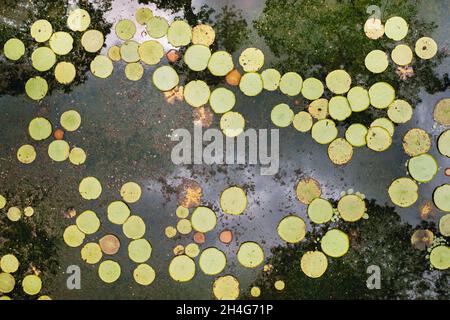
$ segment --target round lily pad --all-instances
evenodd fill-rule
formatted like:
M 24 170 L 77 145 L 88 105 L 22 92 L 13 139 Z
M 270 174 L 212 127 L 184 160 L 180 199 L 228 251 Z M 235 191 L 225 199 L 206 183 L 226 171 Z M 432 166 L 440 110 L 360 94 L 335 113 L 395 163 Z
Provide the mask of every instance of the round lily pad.
M 311 130 L 311 133 L 312 137 L 317 143 L 322 144 L 328 144 L 332 142 L 337 136 L 338 134 L 338 130 L 333 120 L 329 119 L 324 119 L 316 122 L 313 126 Z
M 191 280 L 194 276 L 196 271 L 195 262 L 189 257 L 185 255 L 180 255 L 173 258 L 169 265 L 169 274 L 172 279 L 178 282 L 187 282 Z
M 279 87 L 282 93 L 289 96 L 297 96 L 301 92 L 303 84 L 303 80 L 301 76 L 297 73 L 293 72 L 289 72 L 284 74 L 281 78 Z
M 423 154 L 411 158 L 408 162 L 408 171 L 411 177 L 415 180 L 422 183 L 428 183 L 434 178 L 437 173 L 439 168 L 437 163 L 435 159 L 432 155 L 428 154 Z
M 304 97 L 309 100 L 314 100 L 318 99 L 322 96 L 324 91 L 324 87 L 321 81 L 315 78 L 308 78 L 304 80 L 301 92 Z
M 205 24 L 199 24 L 192 29 L 192 42 L 195 46 L 195 44 L 203 45 L 208 47 L 212 45 L 214 43 L 215 37 L 215 33 L 214 29 L 210 26 Z
M 433 199 L 434 203 L 439 210 L 446 212 L 450 212 L 450 184 L 445 184 L 436 188 L 433 194 Z
M 434 120 L 438 123 L 445 126 L 450 126 L 450 98 L 444 98 L 439 101 L 435 106 L 433 114 Z
M 125 74 L 127 78 L 128 79 L 132 81 L 136 81 L 140 80 L 143 76 L 144 74 L 144 70 L 143 66 L 139 63 L 129 63 L 125 68 Z
M 71 225 L 66 228 L 63 234 L 63 238 L 65 243 L 70 247 L 74 247 L 72 248 L 78 247 L 82 244 L 85 238 L 85 234 L 81 231 L 79 229 L 76 225 Z
M 187 103 L 193 107 L 196 108 L 200 107 L 208 103 L 210 96 L 210 89 L 208 85 L 204 81 L 200 80 L 195 80 L 188 83 L 184 88 L 184 98 Z
M 152 79 L 154 84 L 159 90 L 163 91 L 167 91 L 171 90 L 177 86 L 179 82 L 179 77 L 176 71 L 170 66 L 163 66 L 158 68 L 154 71 Z
M 42 280 L 36 275 L 26 275 L 22 281 L 22 288 L 25 293 L 29 295 L 35 295 L 39 293 L 41 291 L 42 287 Z
M 24 43 L 20 40 L 16 38 L 12 38 L 5 42 L 4 47 L 4 56 L 10 60 L 15 61 L 19 60 L 24 54 L 25 52 L 25 47 Z
M 205 70 L 208 66 L 209 60 L 211 56 L 211 51 L 208 46 L 200 45 L 191 45 L 186 51 L 183 58 L 186 64 L 191 70 L 199 72 Z
M 235 300 L 239 297 L 240 291 L 239 282 L 234 276 L 229 275 L 219 277 L 214 281 L 213 286 L 213 293 L 217 300 Z
M 169 27 L 168 23 L 166 19 L 162 17 L 154 16 L 148 20 L 146 28 L 149 35 L 151 37 L 156 39 L 164 37 L 167 33 Z
M 239 135 L 244 132 L 245 126 L 245 120 L 243 116 L 239 113 L 237 112 L 233 112 L 229 111 L 222 115 L 220 122 L 220 127 L 225 136 L 230 137 L 235 137 Z
M 128 63 L 131 63 L 136 62 L 140 60 L 139 50 L 139 46 L 140 46 L 138 42 L 131 40 L 130 40 L 123 43 L 120 49 L 120 52 L 122 60 Z
M 365 59 L 365 65 L 367 69 L 371 72 L 376 74 L 384 72 L 387 68 L 389 64 L 388 58 L 386 53 L 384 51 L 378 50 L 374 50 L 367 54 L 367 55 Z
M 193 229 L 199 232 L 206 233 L 214 229 L 217 223 L 217 217 L 214 211 L 206 207 L 197 207 L 192 214 L 191 218 L 191 222 Z
M 211 247 L 206 249 L 201 252 L 199 259 L 199 266 L 203 273 L 207 275 L 216 275 L 220 273 L 225 269 L 227 261 L 225 254 L 220 250 L 216 248 Z
M 282 103 L 277 105 L 272 109 L 271 116 L 272 123 L 276 125 L 278 127 L 288 127 L 292 122 L 294 118 L 294 113 L 290 107 L 286 104 Z
M 74 147 L 76 148 L 72 148 L 69 155 L 69 160 L 72 164 L 77 165 L 81 165 L 85 163 L 86 159 L 86 154 L 84 150 L 78 147 Z
M 131 241 L 128 246 L 128 254 L 130 258 L 133 262 L 139 263 L 143 263 L 147 261 L 150 257 L 152 252 L 152 248 L 150 243 L 145 239 L 137 239 Z
M 121 201 L 115 201 L 111 203 L 110 203 L 107 208 L 107 213 L 108 219 L 111 223 L 115 224 L 120 225 L 124 224 L 127 220 L 131 213 L 131 211 L 127 204 Z
M 414 156 L 426 153 L 430 150 L 431 146 L 431 140 L 429 134 L 425 130 L 418 128 L 413 128 L 408 131 L 405 135 L 403 139 L 403 148 L 406 154 L 410 156 Z
M 328 100 L 324 98 L 320 98 L 311 102 L 308 107 L 308 111 L 314 119 L 321 120 L 327 118 L 328 114 Z
M 389 197 L 394 204 L 400 207 L 405 208 L 412 206 L 418 199 L 419 196 L 417 183 L 413 180 L 409 178 L 400 178 L 393 181 L 388 190 Z
M 241 54 L 239 58 L 239 63 L 245 72 L 256 72 L 260 70 L 264 64 L 264 55 L 262 51 L 260 49 L 256 48 L 246 48 Z
M 111 46 L 108 50 L 108 54 L 106 55 L 110 58 L 109 59 L 116 62 L 121 60 L 120 47 L 115 45 L 113 46 Z
M 378 152 L 382 152 L 386 150 L 391 146 L 392 142 L 392 138 L 388 131 L 384 128 L 380 127 L 370 127 L 368 130 L 366 137 L 366 143 L 368 148 L 374 151 Z
M 28 128 L 28 131 L 31 138 L 37 141 L 39 141 L 47 139 L 51 135 L 52 131 L 52 126 L 50 122 L 46 119 L 42 117 L 37 117 L 30 121 Z
M 75 67 L 72 63 L 68 62 L 60 62 L 56 65 L 55 69 L 54 74 L 55 72 L 55 78 L 59 83 L 64 84 L 68 84 L 72 83 L 76 76 L 76 71 Z
M 81 231 L 85 234 L 90 235 L 95 233 L 99 230 L 100 226 L 100 221 L 95 212 L 94 212 L 90 210 L 86 210 L 78 216 L 76 220 L 76 224 L 80 231 Z
M 307 276 L 311 278 L 320 278 L 324 274 L 328 267 L 328 262 L 327 258 L 323 252 L 319 251 L 308 251 L 303 254 L 300 264 L 301 265 L 301 269 L 305 274 Z
M 133 38 L 136 32 L 136 27 L 133 21 L 132 21 L 128 19 L 122 19 L 116 24 L 115 28 L 115 32 L 119 39 L 124 40 L 129 40 Z
M 208 64 L 208 68 L 211 73 L 215 76 L 225 76 L 230 72 L 232 71 L 234 67 L 234 63 L 233 62 L 232 57 L 228 52 L 224 51 L 217 51 L 212 54 L 209 60 Z
M 105 260 L 99 265 L 98 272 L 100 278 L 103 282 L 108 283 L 113 283 L 119 279 L 121 274 L 121 269 L 120 265 L 116 262 L 111 260 Z
M 150 266 L 146 264 L 140 264 L 134 269 L 133 273 L 133 277 L 136 282 L 137 283 L 144 286 L 147 286 L 153 283 L 154 280 L 156 275 L 155 270 Z
M 153 19 L 153 11 L 149 8 L 139 8 L 136 12 L 135 14 L 136 20 L 139 24 L 144 25 L 145 25 L 149 22 L 152 17 Z
M 441 245 L 432 249 L 430 255 L 430 261 L 432 266 L 439 270 L 446 270 L 450 268 L 450 247 L 445 245 Z
M 353 148 L 351 144 L 346 140 L 342 138 L 338 138 L 333 141 L 332 141 L 328 147 L 328 156 L 331 161 L 332 162 L 337 165 L 343 165 L 347 163 L 352 159 L 353 155 Z
M 329 90 L 334 93 L 337 94 L 343 94 L 349 91 L 352 81 L 352 80 L 349 74 L 344 70 L 335 70 L 331 72 L 326 76 L 326 84 Z
M 445 156 L 450 158 L 450 130 L 446 130 L 440 135 L 437 142 L 437 146 L 440 153 Z
M 413 57 L 413 53 L 411 49 L 408 45 L 400 44 L 395 47 L 391 54 L 391 57 L 394 62 L 395 63 L 400 66 L 404 66 L 409 65 L 412 61 Z
M 73 41 L 74 41 L 72 37 L 69 33 L 60 31 L 52 34 L 51 39 L 50 37 L 49 43 L 50 47 L 55 54 L 60 55 L 65 55 L 71 52 L 73 48 Z
M 322 224 L 327 222 L 330 221 L 333 215 L 333 208 L 331 204 L 328 200 L 322 198 L 316 197 L 318 198 L 313 199 L 308 206 L 307 211 L 308 216 L 313 223 L 318 224 Z
M 90 69 L 93 75 L 99 78 L 103 78 L 103 79 L 108 77 L 112 74 L 114 66 L 113 65 L 112 61 L 107 57 L 102 55 L 98 55 L 92 60 L 90 65 Z
M 311 115 L 307 112 L 303 111 L 301 111 L 294 116 L 292 123 L 295 129 L 299 131 L 300 132 L 307 132 L 311 130 L 313 123 L 313 119 Z
M 393 40 L 398 41 L 399 41 L 406 37 L 409 28 L 407 23 L 403 18 L 396 16 L 388 19 L 385 24 L 385 33 L 387 37 Z
M 142 218 L 136 215 L 131 215 L 125 222 L 122 226 L 123 233 L 124 233 L 127 238 L 135 240 L 143 237 L 146 231 L 146 227 L 145 223 Z
M 102 192 L 102 188 L 101 184 L 97 178 L 93 177 L 89 177 L 82 179 L 82 180 L 79 185 L 79 192 L 82 197 L 87 200 L 94 200 L 100 197 L 100 196 Z
M 366 138 L 368 131 L 367 126 L 366 128 L 363 124 L 355 123 L 350 125 L 347 129 L 345 133 L 345 137 L 348 142 L 354 147 L 362 147 L 366 145 Z
M 80 127 L 81 123 L 81 117 L 79 113 L 75 110 L 68 110 L 70 111 L 66 111 L 61 115 L 60 122 L 63 128 L 67 131 L 71 132 L 75 131 Z
M 103 255 L 102 251 L 99 244 L 91 242 L 92 243 L 87 243 L 81 250 L 81 259 L 87 263 L 88 264 L 94 264 L 98 263 L 101 259 Z
M 415 46 L 415 51 L 416 55 L 420 57 L 422 59 L 427 60 L 432 58 L 437 54 L 438 48 L 437 44 L 432 38 L 428 37 L 423 37 L 419 39 L 418 39 Z
M 94 53 L 98 51 L 103 47 L 104 41 L 104 37 L 102 33 L 100 31 L 96 30 L 87 30 L 83 35 L 81 39 L 81 43 L 84 48 L 87 52 Z
M 168 29 L 167 34 L 167 38 L 170 44 L 176 47 L 187 46 L 191 42 L 192 38 L 192 29 L 188 23 L 182 20 L 175 20 Z
M 354 87 L 353 87 L 348 91 L 347 95 L 347 99 L 353 112 L 360 112 L 365 110 L 369 108 L 370 104 L 370 100 L 369 93 L 365 88 L 358 86 Z
M 277 231 L 281 239 L 288 243 L 297 243 L 304 239 L 306 234 L 306 225 L 303 219 L 295 215 L 290 215 L 283 218 L 280 222 L 277 227 Z
M 320 197 L 321 195 L 321 187 L 319 183 L 315 180 L 311 178 L 305 178 L 300 180 L 296 188 L 296 193 L 298 200 L 302 203 L 307 205 L 311 203 L 313 199 Z
M 72 11 L 71 11 L 67 20 L 67 24 L 69 28 L 73 31 L 77 31 L 81 32 L 87 30 L 91 22 L 91 19 L 89 14 L 86 10 L 78 8 Z
M 31 145 L 30 145 L 27 144 L 20 147 L 17 152 L 17 158 L 19 161 L 20 162 L 24 164 L 31 164 L 36 158 L 36 153 L 35 148 Z
M 248 96 L 252 97 L 257 95 L 262 92 L 263 88 L 263 83 L 261 75 L 255 72 L 250 72 L 244 74 L 241 79 L 239 85 L 240 90 L 247 96 Z
M 241 244 L 238 250 L 237 255 L 238 260 L 241 265 L 247 268 L 255 268 L 261 264 L 264 260 L 264 252 L 260 245 L 255 242 L 246 242 Z
M 242 214 L 245 210 L 247 206 L 247 197 L 245 192 L 242 188 L 238 187 L 230 187 L 223 191 L 220 198 L 220 204 L 221 208 L 224 213 L 234 215 L 238 215 Z
M 328 112 L 331 118 L 338 121 L 343 121 L 352 115 L 352 110 L 346 97 L 340 96 L 334 96 L 329 100 L 328 107 Z
M 395 123 L 400 124 L 408 122 L 412 118 L 413 114 L 413 110 L 411 105 L 406 101 L 405 100 L 397 99 L 389 105 L 388 111 L 387 113 L 390 120 Z
M 263 86 L 265 90 L 270 91 L 274 91 L 278 89 L 281 79 L 281 75 L 279 71 L 275 69 L 265 69 L 261 74 L 261 75 L 263 82 Z
M 48 154 L 51 159 L 57 162 L 61 162 L 66 160 L 69 156 L 70 152 L 70 147 L 68 143 L 66 141 L 62 140 L 54 140 L 49 144 L 48 149 Z
M 347 194 L 339 200 L 337 208 L 340 215 L 344 221 L 351 222 L 356 222 L 362 218 L 366 211 L 366 205 L 364 201 L 360 196 L 353 194 Z
M 385 82 L 378 82 L 371 86 L 369 90 L 369 94 L 371 105 L 378 109 L 382 109 L 386 108 L 394 101 L 396 93 L 393 87 L 389 84 Z
M 342 231 L 337 229 L 333 229 L 326 232 L 326 234 L 322 237 L 321 242 L 321 247 L 324 253 L 329 256 L 334 258 L 338 258 L 343 256 L 348 252 L 350 245 L 349 237 Z
M 133 203 L 138 202 L 140 198 L 142 193 L 141 188 L 137 183 L 133 182 L 127 182 L 121 187 L 120 194 L 124 201 L 128 203 Z
M 54 65 L 56 62 L 56 56 L 55 54 L 50 48 L 46 47 L 38 47 L 38 48 L 34 50 L 31 56 L 31 59 L 33 67 L 37 70 L 42 72 L 50 70 Z
M 235 107 L 236 99 L 235 95 L 231 90 L 224 88 L 216 88 L 211 94 L 209 101 L 211 107 L 214 112 L 220 114 L 225 113 L 233 109 L 234 105 Z
M 53 32 L 53 29 L 51 23 L 46 20 L 42 19 L 34 22 L 31 27 L 30 31 L 31 35 L 36 41 L 40 43 L 45 42 L 50 39 L 51 36 Z

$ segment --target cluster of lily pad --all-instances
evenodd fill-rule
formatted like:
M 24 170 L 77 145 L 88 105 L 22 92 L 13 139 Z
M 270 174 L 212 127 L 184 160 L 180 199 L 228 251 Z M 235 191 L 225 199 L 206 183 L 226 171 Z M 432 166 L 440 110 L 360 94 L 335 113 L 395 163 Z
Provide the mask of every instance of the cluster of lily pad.
M 16 280 L 13 274 L 19 270 L 20 263 L 16 256 L 12 254 L 4 254 L 0 259 L 0 300 L 12 300 L 7 294 L 11 293 L 15 288 L 16 284 Z M 25 276 L 21 281 L 22 290 L 26 294 L 30 296 L 34 296 L 38 295 L 41 291 L 42 287 L 42 281 L 39 276 L 39 272 L 35 272 L 34 274 L 30 274 Z M 50 296 L 44 295 L 38 296 L 38 300 L 51 300 Z
M 384 25 L 382 24 L 381 20 L 374 18 L 369 18 L 365 24 L 365 34 L 371 39 L 376 40 L 380 38 L 385 34 L 388 38 L 397 42 L 401 41 L 407 36 L 409 29 L 408 23 L 401 17 L 396 16 L 388 19 Z M 389 64 L 389 59 L 387 54 L 384 51 L 376 49 L 368 53 L 365 59 L 366 68 L 371 72 L 376 74 L 384 72 L 387 68 Z M 392 51 L 390 55 L 392 61 L 400 68 L 410 68 L 414 58 L 413 52 L 409 45 L 404 43 L 399 43 Z M 426 60 L 433 58 L 437 53 L 438 47 L 435 41 L 429 37 L 422 37 L 415 42 L 415 54 L 420 58 Z
M 175 212 L 179 220 L 176 227 L 170 226 L 166 228 L 165 233 L 168 238 L 174 238 L 178 233 L 184 236 L 189 235 L 194 230 L 193 242 L 185 246 L 177 245 L 174 249 L 174 256 L 169 265 L 169 274 L 172 279 L 178 282 L 188 282 L 194 278 L 196 271 L 196 265 L 195 260 L 198 256 L 198 265 L 204 274 L 210 276 L 217 276 L 225 270 L 227 263 L 227 258 L 224 252 L 217 248 L 213 247 L 201 248 L 205 243 L 205 234 L 214 230 L 217 224 L 217 214 L 210 208 L 203 206 L 196 206 L 191 215 L 188 207 L 179 206 Z M 239 215 L 243 214 L 247 206 L 247 196 L 245 192 L 241 187 L 233 186 L 226 189 L 221 193 L 220 200 L 220 208 L 224 214 L 233 215 Z M 261 246 L 255 242 L 248 241 L 241 244 L 236 254 L 238 262 L 245 268 L 255 268 L 261 265 L 264 260 L 264 252 Z M 240 293 L 239 282 L 233 275 L 224 275 L 216 278 L 213 284 L 213 293 L 216 298 L 220 300 L 225 299 L 237 299 Z M 222 243 L 227 244 L 231 243 L 233 237 L 230 230 L 224 230 L 219 234 L 219 239 Z
M 450 247 L 448 247 L 446 238 L 450 237 L 450 214 L 446 214 L 440 218 L 438 228 L 439 236 L 434 234 L 431 230 L 425 229 L 419 229 L 415 231 L 411 237 L 411 242 L 414 247 L 419 250 L 426 250 L 427 254 L 426 258 L 430 261 L 431 267 L 438 270 L 447 270 L 450 266 Z
M 67 30 L 54 31 L 51 23 L 44 19 L 35 21 L 31 26 L 30 31 L 31 37 L 35 40 L 38 45 L 33 51 L 31 55 L 32 66 L 39 72 L 45 72 L 50 71 L 54 66 L 54 75 L 57 82 L 63 85 L 67 85 L 73 82 L 77 74 L 76 67 L 70 61 L 64 61 L 64 57 L 72 51 L 74 47 L 74 39 L 70 32 L 83 32 L 81 39 L 81 44 L 85 51 L 91 53 L 97 52 L 103 47 L 104 41 L 104 36 L 99 30 L 89 29 L 91 21 L 90 15 L 86 10 L 78 8 L 70 12 L 67 21 Z M 25 85 L 26 94 L 33 100 L 42 100 L 46 95 L 49 89 L 47 81 L 42 76 L 36 76 L 28 80 Z M 21 59 L 25 53 L 25 45 L 20 39 L 12 38 L 5 43 L 4 48 L 4 53 L 7 58 L 14 61 Z
M 113 224 L 122 226 L 123 233 L 130 241 L 128 245 L 128 255 L 131 260 L 138 264 L 133 273 L 134 280 L 139 284 L 145 286 L 149 285 L 154 281 L 156 273 L 152 267 L 146 263 L 150 259 L 152 251 L 152 247 L 149 241 L 144 238 L 146 231 L 146 225 L 143 219 L 139 216 L 131 213 L 129 205 L 137 202 L 141 197 L 142 192 L 140 187 L 137 183 L 131 182 L 127 182 L 121 187 L 120 194 L 123 200 L 114 201 L 109 204 L 107 210 L 107 218 Z M 119 263 L 111 259 L 105 259 L 101 261 L 104 255 L 113 256 L 119 251 L 121 244 L 117 236 L 108 234 L 101 237 L 98 241 L 94 241 L 86 243 L 81 250 L 81 259 L 88 264 L 94 265 L 99 264 L 98 269 L 98 274 L 101 280 L 106 283 L 113 283 L 119 279 L 121 274 L 121 267 Z M 84 243 L 86 236 L 92 236 L 100 230 L 101 222 L 96 213 L 91 210 L 86 210 L 76 217 L 76 223 L 67 227 L 63 235 L 65 243 L 70 247 L 74 248 L 79 247 Z M 99 198 L 102 192 L 102 187 L 100 182 L 94 177 L 87 177 L 80 182 L 79 189 L 80 195 L 87 200 L 94 200 Z
M 64 136 L 64 131 L 59 128 L 53 131 L 51 122 L 45 118 L 41 117 L 36 117 L 30 121 L 28 128 L 29 136 L 36 141 L 42 141 L 48 139 L 53 134 L 54 140 L 48 145 L 48 155 L 53 161 L 62 162 L 68 159 L 73 165 L 82 165 L 86 160 L 86 153 L 81 147 L 71 147 L 67 141 L 63 140 Z M 60 123 L 63 129 L 69 132 L 74 132 L 79 129 L 81 122 L 81 116 L 76 110 L 70 110 L 63 113 L 60 118 Z M 29 144 L 25 144 L 20 147 L 17 152 L 17 159 L 24 164 L 30 164 L 35 161 L 37 155 L 34 146 Z
M 21 208 L 14 206 L 8 208 L 7 213 L 7 217 L 10 221 L 15 222 L 19 221 L 22 217 L 22 212 Z M 23 214 L 27 217 L 32 217 L 35 213 L 34 209 L 30 206 L 23 208 Z M 0 209 L 2 209 L 6 207 L 7 203 L 7 199 L 2 195 L 0 195 Z

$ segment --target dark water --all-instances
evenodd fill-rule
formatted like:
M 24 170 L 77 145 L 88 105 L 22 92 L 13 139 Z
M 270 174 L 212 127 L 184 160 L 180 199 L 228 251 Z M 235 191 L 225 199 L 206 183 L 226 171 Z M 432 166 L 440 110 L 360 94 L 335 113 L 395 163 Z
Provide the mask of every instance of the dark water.
M 123 62 L 118 62 L 110 79 L 102 80 L 89 75 L 89 79 L 68 95 L 57 91 L 39 104 L 31 101 L 22 95 L 15 97 L 1 95 L 0 100 L 2 115 L 0 121 L 0 186 L 13 179 L 28 177 L 37 184 L 44 175 L 52 176 L 66 206 L 75 206 L 79 212 L 88 209 L 96 210 L 103 223 L 99 233 L 86 239 L 93 242 L 106 233 L 121 235 L 122 247 L 118 256 L 114 257 L 122 266 L 122 277 L 113 285 L 106 285 L 99 280 L 95 266 L 86 266 L 79 257 L 79 249 L 70 249 L 62 245 L 60 252 L 60 272 L 50 292 L 54 298 L 175 298 L 206 299 L 212 297 L 211 288 L 213 277 L 204 276 L 199 270 L 193 281 L 185 284 L 175 283 L 169 279 L 167 270 L 175 245 L 191 243 L 190 236 L 167 239 L 164 235 L 164 227 L 176 224 L 176 194 L 167 190 L 179 185 L 183 178 L 194 179 L 204 188 L 203 202 L 218 210 L 220 192 L 230 185 L 247 186 L 249 203 L 244 215 L 237 217 L 224 216 L 219 213 L 218 227 L 207 235 L 207 246 L 216 246 L 227 254 L 228 262 L 225 272 L 238 276 L 242 288 L 247 288 L 251 281 L 261 272 L 261 268 L 250 270 L 242 268 L 237 262 L 235 254 L 240 243 L 251 240 L 260 243 L 268 256 L 271 246 L 282 244 L 276 232 L 276 224 L 285 215 L 294 213 L 306 219 L 306 206 L 296 201 L 295 188 L 300 176 L 312 176 L 321 183 L 324 196 L 337 199 L 340 193 L 351 188 L 382 204 L 390 203 L 386 190 L 394 178 L 406 176 L 407 155 L 402 151 L 401 141 L 404 134 L 409 128 L 420 127 L 429 132 L 434 140 L 444 129 L 435 125 L 431 115 L 435 103 L 443 97 L 449 97 L 450 90 L 431 96 L 424 91 L 420 93 L 423 102 L 416 106 L 413 120 L 396 128 L 393 144 L 385 153 L 374 153 L 366 148 L 356 149 L 352 160 L 347 166 L 335 167 L 326 156 L 328 147 L 316 144 L 308 133 L 302 134 L 290 128 L 280 130 L 280 171 L 278 176 L 261 176 L 257 166 L 228 166 L 225 172 L 215 167 L 197 166 L 192 167 L 174 166 L 170 163 L 170 133 L 174 128 L 192 128 L 190 107 L 183 103 L 167 104 L 162 95 L 150 82 L 152 68 L 147 67 L 143 79 L 136 83 L 125 80 Z M 125 181 L 135 181 L 143 187 L 143 196 L 139 202 L 131 206 L 132 212 L 143 217 L 147 225 L 146 237 L 154 248 L 149 264 L 156 269 L 156 280 L 149 288 L 143 288 L 133 282 L 132 271 L 135 266 L 128 258 L 125 239 L 120 228 L 109 224 L 105 216 L 107 203 L 119 198 L 119 188 Z M 23 144 L 31 142 L 26 129 L 29 121 L 40 113 L 56 125 L 62 112 L 75 108 L 82 115 L 82 127 L 76 132 L 67 134 L 66 139 L 70 144 L 82 147 L 88 154 L 87 163 L 78 169 L 69 163 L 52 163 L 46 155 L 47 141 L 37 143 L 38 159 L 30 166 L 20 165 L 15 158 L 16 149 Z M 270 109 L 280 102 L 293 103 L 280 93 L 263 93 L 255 98 L 246 97 L 235 89 L 237 100 L 235 110 L 243 113 L 248 128 L 271 128 Z M 431 152 L 437 158 L 441 168 L 436 178 L 429 184 L 420 186 L 420 198 L 414 207 L 397 210 L 404 221 L 414 225 L 420 222 L 418 205 L 430 199 L 435 187 L 449 181 L 442 172 L 450 163 L 438 153 L 434 142 Z M 434 0 L 432 7 L 425 4 L 419 10 L 425 19 L 436 22 L 438 27 L 431 36 L 442 46 L 448 45 L 448 37 L 450 9 L 443 1 Z M 78 181 L 84 176 L 96 176 L 103 184 L 103 193 L 99 201 L 81 201 L 77 192 Z M 116 0 L 106 16 L 113 23 L 122 18 L 132 18 L 138 4 L 134 1 Z M 242 9 L 249 24 L 261 14 L 265 2 L 256 0 L 236 1 L 226 1 Z M 64 270 L 73 263 L 82 267 L 82 290 L 66 290 Z M 244 47 L 254 46 L 262 48 L 266 56 L 266 66 L 270 66 L 273 56 L 263 40 L 253 30 Z M 225 227 L 233 229 L 237 240 L 227 247 L 218 241 L 218 233 Z M 195 8 L 205 3 L 218 10 L 225 1 L 194 1 Z M 438 70 L 442 74 L 450 72 L 450 60 L 446 59 Z M 107 46 L 121 43 L 112 32 L 107 38 Z M 155 11 L 169 19 L 173 17 L 165 11 Z M 145 40 L 139 35 L 142 28 L 138 27 L 136 40 Z M 442 212 L 432 219 L 437 222 Z

